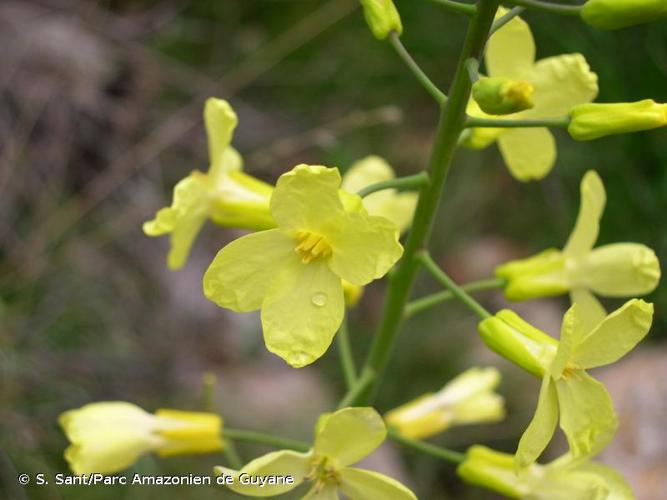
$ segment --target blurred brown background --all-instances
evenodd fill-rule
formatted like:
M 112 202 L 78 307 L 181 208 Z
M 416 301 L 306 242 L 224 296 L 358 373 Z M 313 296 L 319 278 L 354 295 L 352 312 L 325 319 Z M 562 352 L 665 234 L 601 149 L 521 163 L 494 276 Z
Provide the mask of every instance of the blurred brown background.
M 61 412 L 97 400 L 129 400 L 151 411 L 159 407 L 203 409 L 202 375 L 217 374 L 216 403 L 229 425 L 277 432 L 309 440 L 317 414 L 330 409 L 344 389 L 334 348 L 312 367 L 294 371 L 264 349 L 257 317 L 221 311 L 201 296 L 201 276 L 217 250 L 239 233 L 206 225 L 184 270 L 172 274 L 165 267 L 167 239 L 148 239 L 140 225 L 170 201 L 172 185 L 195 168 L 206 169 L 206 144 L 201 122 L 202 105 L 208 95 L 229 99 L 241 118 L 234 143 L 244 156 L 248 172 L 270 182 L 297 163 L 321 163 L 342 168 L 371 153 L 386 157 L 402 175 L 425 167 L 437 110 L 390 49 L 370 36 L 354 0 L 1 0 L 0 17 L 0 498 L 77 499 L 232 498 L 230 493 L 213 489 L 17 487 L 16 473 L 63 472 L 66 441 L 55 421 Z M 664 222 L 667 193 L 667 132 L 663 130 L 578 144 L 559 134 L 559 164 L 543 183 L 519 184 L 508 175 L 495 148 L 458 154 L 432 247 L 447 269 L 460 281 L 488 277 L 499 262 L 565 243 L 577 212 L 579 179 L 588 168 L 598 169 L 606 184 L 609 199 L 599 242 L 634 241 L 648 244 L 664 257 L 667 238 Z M 435 440 L 459 450 L 476 441 L 511 452 L 533 411 L 539 384 L 485 349 L 476 337 L 474 317 L 453 303 L 415 317 L 405 327 L 378 400 L 381 411 L 441 386 L 457 373 L 473 365 L 490 364 L 501 367 L 510 416 L 503 424 L 456 429 Z M 651 337 L 629 358 L 599 376 L 607 382 L 624 421 L 618 439 L 604 456 L 630 478 L 641 500 L 665 499 L 667 469 L 666 294 L 664 287 L 650 297 L 658 305 Z M 601 101 L 667 100 L 667 22 L 611 33 L 595 32 L 575 20 L 531 13 L 525 16 L 535 30 L 539 57 L 581 51 L 601 78 Z M 404 44 L 443 88 L 451 76 L 464 31 L 464 20 L 422 0 L 397 0 L 405 26 Z M 376 466 L 407 482 L 422 499 L 496 498 L 492 493 L 461 486 L 449 465 L 387 445 L 373 457 Z M 381 307 L 383 283 L 373 284 L 352 316 L 354 351 L 360 361 L 365 354 Z M 147 473 L 206 473 L 224 457 L 142 459 L 134 470 Z M 550 300 L 521 305 L 520 312 L 555 335 L 566 301 Z M 499 293 L 482 296 L 491 309 L 505 305 Z M 246 460 L 265 450 L 255 447 L 240 448 Z M 436 290 L 430 280 L 422 280 L 416 293 Z

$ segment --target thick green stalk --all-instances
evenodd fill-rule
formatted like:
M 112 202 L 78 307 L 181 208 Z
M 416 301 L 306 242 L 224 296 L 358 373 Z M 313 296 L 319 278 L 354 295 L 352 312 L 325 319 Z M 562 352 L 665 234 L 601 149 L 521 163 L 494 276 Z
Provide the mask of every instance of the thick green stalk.
M 367 389 L 354 400 L 354 404 L 364 404 L 369 402 L 393 351 L 394 342 L 403 318 L 403 311 L 410 295 L 419 265 L 415 255 L 428 243 L 443 190 L 460 135 L 464 128 L 466 120 L 466 108 L 471 94 L 471 84 L 466 67 L 466 62 L 470 57 L 479 59 L 487 39 L 499 4 L 499 0 L 480 0 L 476 13 L 471 21 L 448 97 L 446 104 L 442 107 L 429 167 L 431 183 L 421 189 L 419 201 L 414 218 L 412 228 L 408 236 L 403 257 L 390 277 L 388 290 L 384 305 L 381 322 L 365 363 L 363 371 L 369 371 L 376 376 Z
M 347 317 L 344 317 L 336 337 L 342 369 L 344 376 L 347 390 L 349 390 L 355 385 L 357 377 L 355 365 L 349 338 L 349 332 L 347 320 Z

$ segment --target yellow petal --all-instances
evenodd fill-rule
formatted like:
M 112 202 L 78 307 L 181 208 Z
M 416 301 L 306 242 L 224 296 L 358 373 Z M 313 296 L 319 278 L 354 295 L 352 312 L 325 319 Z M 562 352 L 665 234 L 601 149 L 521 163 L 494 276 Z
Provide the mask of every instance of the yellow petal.
M 343 189 L 350 192 L 357 192 L 366 187 L 376 183 L 392 179 L 396 176 L 392 168 L 383 158 L 375 155 L 371 155 L 359 160 L 352 164 L 343 177 L 342 184 Z
M 498 144 L 505 162 L 513 176 L 520 181 L 539 180 L 546 176 L 554 166 L 556 159 L 556 144 L 552 133 L 547 128 L 518 128 L 509 130 L 498 137 Z
M 237 115 L 227 101 L 210 97 L 206 102 L 204 110 L 204 118 L 208 141 L 209 157 L 211 172 L 217 175 L 224 170 L 232 169 L 240 166 L 237 160 L 230 157 L 224 162 L 224 156 L 227 149 L 231 142 L 232 136 L 238 122 Z M 222 167 L 227 164 L 227 168 Z
M 336 228 L 331 228 L 327 236 L 332 249 L 332 254 L 329 264 L 331 269 L 340 277 L 355 285 L 365 285 L 375 279 L 383 277 L 399 259 L 404 251 L 398 240 L 398 232 L 396 226 L 390 221 L 384 218 L 364 215 L 359 213 L 348 213 Z
M 518 467 L 526 467 L 535 462 L 542 453 L 550 441 L 554 433 L 558 419 L 558 399 L 551 376 L 547 373 L 542 381 L 537 407 L 534 415 L 529 425 L 521 437 L 515 457 L 515 462 Z
M 576 457 L 598 454 L 613 438 L 618 426 L 618 422 L 610 396 L 603 385 L 582 370 L 575 370 L 568 376 L 562 378 L 555 383 L 558 396 L 558 402 L 560 410 L 560 426 L 567 438 L 571 453 Z
M 358 407 L 356 408 L 344 408 L 322 418 L 318 425 L 315 441 L 314 452 L 319 455 L 323 455 L 332 459 L 340 466 L 346 466 L 357 462 L 375 450 L 386 439 L 386 428 L 381 417 L 372 407 Z
M 276 229 L 246 235 L 234 241 L 219 251 L 204 275 L 203 286 L 205 296 L 219 306 L 239 312 L 246 312 L 259 309 L 277 270 L 285 266 L 287 262 L 296 258 L 294 248 L 296 244 L 295 240 Z
M 579 312 L 579 305 L 573 304 L 566 313 L 563 318 L 561 329 L 560 339 L 556 356 L 550 367 L 550 374 L 556 381 L 560 378 L 567 364 L 571 359 L 573 353 L 580 343 L 583 336 L 586 332 L 583 330 Z
M 271 212 L 278 226 L 283 229 L 297 231 L 306 230 L 321 234 L 325 234 L 332 224 L 342 217 L 344 213 L 338 190 L 340 186 L 341 179 L 338 169 L 321 166 L 299 165 L 279 177 L 271 199 Z
M 318 483 L 309 490 L 309 492 L 300 500 L 339 500 L 338 487 L 334 484 L 326 484 L 323 488 Z
M 530 110 L 524 112 L 521 116 L 525 118 L 560 118 L 568 115 L 575 106 L 593 101 L 598 93 L 598 77 L 591 70 L 583 55 L 579 54 L 566 54 L 543 59 L 537 62 L 526 79 L 534 86 L 534 107 Z
M 605 482 L 606 487 L 609 492 L 606 500 L 635 500 L 635 496 L 632 489 L 623 476 L 614 469 L 601 463 L 591 462 L 587 462 L 576 468 L 576 471 L 595 475 Z
M 96 473 L 109 474 L 118 472 L 131 466 L 143 455 L 157 448 L 164 441 L 154 433 L 156 426 L 156 418 L 137 406 L 126 402 L 100 402 L 86 405 L 78 409 L 65 412 L 59 417 L 59 422 L 71 443 L 65 453 L 65 457 L 74 473 L 78 475 Z
M 505 77 L 515 79 L 522 79 L 531 69 L 535 60 L 535 43 L 529 25 L 519 17 L 516 17 L 492 35 L 487 45 L 485 59 L 488 75 L 495 77 Z M 508 12 L 505 8 L 499 8 L 497 18 Z
M 170 207 L 161 209 L 154 220 L 146 222 L 143 227 L 144 232 L 150 236 L 157 236 L 170 233 L 170 251 L 168 257 L 168 268 L 173 269 L 180 269 L 186 261 L 193 243 L 205 221 L 211 208 L 211 199 L 206 177 L 199 173 L 194 173 L 177 183 L 174 189 L 173 201 Z
M 221 467 L 216 467 L 215 471 L 218 476 L 224 474 L 234 478 L 233 483 L 225 485 L 237 494 L 255 497 L 267 497 L 282 494 L 292 490 L 302 483 L 308 474 L 312 453 L 300 453 L 289 450 L 281 450 L 264 455 L 248 463 L 241 470 L 236 471 Z M 266 476 L 280 476 L 285 477 L 289 476 L 293 478 L 293 484 L 266 484 L 262 486 L 258 484 L 244 484 L 253 478 L 257 479 L 261 477 L 266 478 Z
M 606 195 L 603 183 L 598 175 L 595 171 L 590 170 L 583 177 L 580 187 L 581 197 L 580 208 L 575 227 L 563 251 L 567 257 L 571 257 L 579 260 L 591 250 L 597 239 L 599 231 L 599 223 L 603 213 L 606 202 Z
M 372 471 L 347 467 L 341 471 L 341 480 L 340 489 L 348 498 L 356 500 L 376 500 L 380 499 L 395 500 L 416 500 L 417 498 L 413 492 L 399 482 L 385 475 Z
M 279 268 L 270 266 L 267 270 L 275 273 L 261 307 L 262 311 L 261 316 L 265 342 L 268 350 L 281 357 L 293 367 L 302 367 L 313 362 L 323 355 L 330 345 L 342 321 L 344 313 L 344 300 L 341 279 L 332 272 L 324 261 L 318 260 L 305 264 L 294 254 Z
M 570 291 L 571 302 L 578 305 L 578 310 L 583 332 L 589 332 L 607 316 L 607 312 L 597 299 L 591 292 L 584 288 L 576 288 Z
M 658 285 L 661 274 L 659 261 L 653 250 L 643 245 L 634 243 L 619 243 L 602 246 L 593 250 L 577 263 L 574 269 L 576 283 L 582 286 L 586 286 L 599 295 L 613 297 L 622 297 L 642 295 L 652 292 Z
M 577 343 L 574 347 L 572 361 L 582 368 L 591 368 L 614 363 L 635 347 L 647 334 L 651 326 L 654 309 L 652 304 L 636 299 L 627 302 L 620 308 L 613 312 Z

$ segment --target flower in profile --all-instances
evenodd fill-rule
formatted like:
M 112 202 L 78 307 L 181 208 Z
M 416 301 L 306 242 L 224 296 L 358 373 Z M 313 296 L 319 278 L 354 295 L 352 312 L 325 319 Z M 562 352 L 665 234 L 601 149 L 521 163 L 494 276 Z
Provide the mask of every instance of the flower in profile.
M 504 399 L 493 391 L 500 382 L 501 377 L 498 369 L 490 368 L 472 368 L 459 375 L 448 383 L 439 392 L 424 395 L 417 399 L 388 412 L 385 416 L 386 423 L 407 437 L 417 439 L 428 438 L 454 426 L 477 423 L 496 422 L 505 418 Z
M 376 500 L 380 499 L 403 500 L 416 500 L 416 496 L 398 481 L 377 472 L 350 467 L 371 453 L 385 440 L 387 431 L 380 415 L 373 408 L 345 408 L 332 413 L 323 415 L 316 426 L 314 445 L 308 452 L 303 453 L 287 450 L 272 452 L 247 463 L 239 472 L 216 466 L 217 474 L 227 474 L 233 478 L 233 484 L 226 485 L 233 491 L 246 496 L 265 497 L 279 495 L 292 490 L 304 483 L 312 483 L 312 487 L 304 499 L 337 500 L 339 491 L 352 500 Z M 261 485 L 251 483 L 254 476 L 290 476 L 295 479 L 292 484 Z M 243 475 L 250 480 L 241 481 Z
M 586 457 L 577 460 L 568 453 L 545 465 L 534 464 L 517 472 L 513 455 L 496 451 L 483 446 L 476 445 L 468 449 L 465 460 L 457 467 L 457 474 L 467 483 L 477 485 L 498 492 L 507 497 L 531 500 L 634 500 L 634 494 L 625 479 L 614 469 L 598 462 L 592 462 Z
M 207 173 L 195 171 L 175 185 L 172 206 L 160 209 L 153 220 L 144 223 L 143 230 L 149 236 L 170 235 L 171 248 L 168 257 L 168 268 L 179 269 L 185 264 L 194 241 L 207 219 L 224 226 L 249 229 L 266 229 L 274 226 L 269 210 L 269 202 L 272 190 L 271 186 L 243 172 L 241 156 L 230 144 L 238 120 L 236 114 L 227 101 L 211 98 L 205 104 L 204 118 L 208 139 L 210 168 Z
M 575 140 L 591 140 L 610 135 L 649 130 L 667 126 L 667 104 L 658 103 L 650 99 L 630 103 L 589 103 L 576 106 L 571 110 L 571 120 L 567 130 Z
M 364 13 L 365 18 L 369 27 L 376 38 L 381 40 L 387 38 L 391 32 L 395 32 L 400 35 L 402 32 L 402 24 L 400 16 L 392 0 L 360 0 Z
M 599 29 L 606 30 L 613 30 L 627 27 L 649 22 L 667 16 L 667 3 L 663 0 L 588 0 L 581 10 L 581 18 L 588 24 Z
M 594 100 L 598 92 L 597 75 L 591 71 L 582 54 L 569 54 L 551 57 L 535 61 L 536 48 L 530 26 L 517 16 L 492 35 L 487 45 L 485 59 L 488 76 L 526 82 L 533 87 L 532 99 L 534 106 L 530 109 L 496 118 L 502 120 L 559 118 L 568 115 L 574 106 Z M 541 179 L 549 173 L 556 161 L 556 147 L 554 138 L 548 128 L 474 128 L 464 143 L 465 147 L 484 148 L 497 141 L 504 160 L 512 175 L 519 180 L 524 181 Z M 479 108 L 475 101 L 471 99 L 468 111 L 470 115 L 478 117 L 490 117 Z M 497 16 L 503 16 L 508 10 L 500 8 Z
M 155 452 L 162 456 L 207 453 L 218 451 L 224 447 L 221 435 L 223 422 L 219 416 L 214 414 L 163 409 L 157 410 L 155 414 L 150 414 L 134 404 L 123 402 L 98 402 L 65 412 L 59 417 L 59 422 L 71 444 L 65 452 L 65 457 L 73 472 L 78 475 L 95 473 L 108 474 L 118 472 L 129 467 L 145 454 Z
M 564 316 L 559 342 L 527 323 L 510 311 L 503 311 L 479 323 L 479 331 L 485 343 L 493 350 L 535 375 L 543 377 L 535 414 L 519 443 L 516 455 L 517 466 L 526 467 L 535 462 L 551 440 L 558 422 L 566 435 L 571 453 L 575 457 L 597 454 L 613 439 L 618 423 L 611 399 L 604 386 L 588 374 L 585 370 L 614 363 L 635 347 L 649 331 L 653 315 L 653 305 L 636 298 L 627 302 L 592 328 L 584 327 L 582 310 L 586 307 L 575 303 Z
M 659 262 L 654 252 L 644 245 L 633 243 L 615 243 L 593 248 L 598 236 L 600 222 L 606 202 L 606 193 L 601 180 L 595 171 L 588 171 L 581 181 L 581 204 L 576 224 L 563 250 L 550 249 L 528 258 L 509 262 L 496 268 L 496 276 L 506 279 L 505 296 L 510 300 L 522 300 L 570 293 L 572 302 L 583 306 L 581 313 L 586 327 L 592 328 L 606 316 L 606 311 L 592 293 L 608 297 L 626 297 L 651 293 L 657 286 L 661 275 Z
M 219 306 L 239 312 L 247 312 L 260 309 L 265 342 L 268 349 L 296 368 L 312 363 L 325 353 L 341 323 L 344 312 L 342 279 L 354 285 L 364 285 L 385 275 L 402 254 L 396 226 L 387 219 L 366 214 L 359 196 L 339 190 L 342 179 L 337 169 L 320 166 L 299 165 L 279 178 L 271 199 L 270 209 L 278 228 L 243 236 L 225 247 L 217 254 L 204 276 L 204 295 Z

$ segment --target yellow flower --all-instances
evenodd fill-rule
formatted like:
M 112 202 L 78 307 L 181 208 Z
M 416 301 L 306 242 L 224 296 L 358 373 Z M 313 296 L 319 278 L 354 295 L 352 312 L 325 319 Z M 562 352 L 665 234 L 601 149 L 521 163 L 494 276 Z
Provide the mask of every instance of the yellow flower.
M 435 394 L 427 394 L 387 413 L 385 420 L 388 425 L 397 429 L 402 434 L 413 439 L 424 439 L 435 435 L 453 426 L 459 425 L 499 421 L 504 418 L 504 399 L 493 391 L 500 382 L 501 375 L 496 368 L 472 368 L 456 377 Z
M 171 235 L 171 247 L 168 257 L 168 268 L 179 269 L 185 264 L 193 242 L 207 219 L 211 219 L 218 224 L 231 227 L 251 229 L 266 229 L 274 226 L 269 210 L 269 202 L 272 190 L 271 186 L 242 172 L 242 159 L 236 150 L 230 146 L 232 136 L 237 123 L 237 116 L 229 104 L 223 100 L 210 98 L 206 102 L 204 116 L 208 139 L 210 168 L 207 174 L 195 171 L 175 185 L 172 205 L 158 211 L 154 219 L 145 223 L 142 230 L 149 236 Z
M 402 24 L 400 16 L 392 0 L 360 0 L 364 13 L 365 18 L 373 34 L 376 38 L 381 40 L 387 38 L 392 31 L 400 35 L 402 32 Z
M 474 100 L 483 112 L 492 115 L 505 115 L 520 112 L 534 107 L 533 95 L 534 91 L 533 85 L 526 81 L 522 80 L 517 81 L 506 78 L 494 78 L 482 77 L 472 86 L 472 96 Z
M 247 235 L 229 244 L 218 253 L 204 276 L 204 294 L 219 306 L 239 312 L 246 312 L 260 309 L 265 342 L 268 349 L 296 367 L 306 366 L 322 356 L 329 346 L 343 318 L 344 310 L 342 279 L 356 285 L 364 285 L 385 275 L 402 254 L 396 226 L 386 218 L 367 215 L 361 204 L 361 199 L 356 195 L 339 191 L 341 180 L 338 170 L 321 166 L 300 165 L 279 178 L 271 199 L 271 213 L 279 228 Z M 354 210 L 346 210 L 344 206 L 353 206 Z
M 416 500 L 416 496 L 398 481 L 379 473 L 350 466 L 373 452 L 386 439 L 386 428 L 380 416 L 371 408 L 345 408 L 334 413 L 323 415 L 316 425 L 314 447 L 306 453 L 284 450 L 267 454 L 248 463 L 239 472 L 216 466 L 216 473 L 231 476 L 234 483 L 227 485 L 232 491 L 246 496 L 265 497 L 280 495 L 296 488 L 306 482 L 313 484 L 305 499 L 333 500 L 338 498 L 338 490 L 353 500 Z M 294 479 L 292 484 L 263 485 L 251 484 L 254 477 L 289 476 Z
M 59 417 L 59 422 L 71 444 L 65 452 L 65 458 L 76 475 L 97 473 L 108 474 L 118 472 L 129 467 L 145 454 L 155 452 L 162 456 L 207 453 L 223 449 L 221 434 L 223 422 L 218 415 L 207 413 L 200 413 L 161 409 L 153 415 L 133 404 L 125 402 L 100 402 L 86 405 L 78 409 L 65 412 Z
M 491 36 L 487 46 L 485 59 L 488 76 L 526 81 L 534 87 L 534 108 L 522 112 L 503 116 L 497 119 L 546 119 L 566 116 L 574 106 L 594 100 L 598 93 L 597 75 L 591 71 L 584 57 L 580 54 L 570 54 L 551 57 L 535 61 L 535 44 L 529 25 L 517 16 Z M 542 178 L 550 172 L 556 160 L 556 148 L 554 136 L 547 128 L 475 128 L 463 145 L 475 148 L 484 148 L 497 140 L 502 155 L 512 175 L 522 181 Z M 488 117 L 472 99 L 468 111 L 471 116 Z M 505 14 L 507 10 L 500 8 L 497 16 Z
M 591 140 L 610 135 L 647 130 L 667 126 L 667 104 L 660 104 L 650 99 L 632 103 L 592 103 L 584 104 L 574 107 L 571 112 L 571 121 L 568 127 L 568 131 L 574 140 Z
M 613 30 L 618 29 L 648 22 L 667 16 L 667 2 L 664 0 L 588 0 L 583 7 L 581 11 L 581 18 L 590 25 L 603 30 Z
M 605 188 L 596 172 L 589 170 L 581 181 L 581 206 L 574 230 L 563 250 L 550 249 L 529 258 L 509 262 L 496 268 L 496 275 L 507 280 L 505 295 L 510 300 L 521 300 L 570 293 L 571 300 L 585 306 L 583 312 L 586 327 L 591 328 L 605 317 L 606 311 L 591 292 L 604 296 L 613 297 L 634 296 L 649 293 L 655 289 L 660 279 L 660 265 L 655 253 L 644 245 L 633 243 L 619 243 L 606 245 L 593 249 L 599 230 L 599 224 L 606 201 Z
M 514 459 L 512 455 L 496 451 L 476 444 L 468 450 L 465 461 L 457 467 L 457 474 L 467 483 L 477 485 L 498 492 L 507 497 L 532 500 L 634 500 L 634 494 L 625 479 L 614 469 L 600 463 L 573 458 L 570 454 L 566 454 L 546 465 L 534 464 L 527 468 L 517 472 L 514 466 Z
M 604 386 L 589 375 L 585 370 L 613 363 L 629 352 L 649 331 L 653 315 L 653 305 L 634 298 L 607 316 L 591 329 L 584 326 L 582 310 L 586 307 L 575 303 L 564 316 L 559 343 L 528 324 L 511 311 L 503 311 L 479 323 L 480 336 L 490 348 L 535 375 L 543 377 L 535 416 L 521 438 L 516 455 L 517 466 L 525 467 L 536 461 L 551 439 L 558 423 L 565 434 L 572 454 L 576 457 L 598 453 L 612 440 L 617 428 L 617 419 L 611 399 Z

